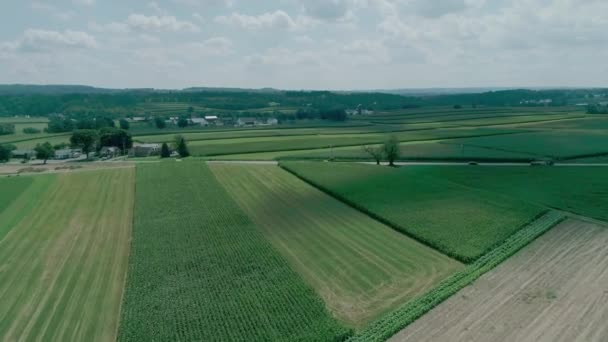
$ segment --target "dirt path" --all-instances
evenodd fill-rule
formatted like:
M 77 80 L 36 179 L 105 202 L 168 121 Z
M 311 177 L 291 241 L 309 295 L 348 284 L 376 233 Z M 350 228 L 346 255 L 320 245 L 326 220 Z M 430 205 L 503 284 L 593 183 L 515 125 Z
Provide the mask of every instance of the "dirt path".
M 608 341 L 608 231 L 605 227 L 574 220 L 568 220 L 558 226 L 507 261 L 469 286 L 393 337 L 390 341 L 580 341 Z

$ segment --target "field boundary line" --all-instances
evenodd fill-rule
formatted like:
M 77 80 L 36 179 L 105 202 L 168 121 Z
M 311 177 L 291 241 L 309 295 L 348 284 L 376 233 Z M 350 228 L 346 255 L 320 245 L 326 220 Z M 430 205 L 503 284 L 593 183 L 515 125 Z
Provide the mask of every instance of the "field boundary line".
M 494 249 L 507 241 L 509 237 L 502 241 L 498 242 L 484 250 L 478 258 L 468 258 L 446 251 L 433 242 L 412 234 L 402 227 L 389 219 L 383 217 L 337 193 L 309 179 L 303 175 L 283 164 L 279 162 L 278 166 L 312 186 L 347 205 L 386 225 L 392 229 L 433 249 L 440 253 L 458 261 L 466 265 L 470 265 L 476 262 Z M 512 199 L 512 197 L 492 192 L 486 190 L 469 187 L 455 182 L 446 181 L 460 188 L 466 188 L 479 193 L 484 193 L 503 197 L 507 199 Z M 543 210 L 521 226 L 520 231 L 546 214 L 550 210 L 545 205 L 538 206 Z M 517 234 L 516 231 L 513 235 Z
M 352 208 L 360 212 L 402 234 L 440 253 L 465 264 L 470 263 L 458 257 L 444 252 L 431 242 L 427 241 L 407 232 L 391 221 L 381 216 L 376 214 L 339 194 L 313 181 L 295 171 L 279 162 L 278 166 L 308 184 L 330 196 Z
M 484 255 L 472 264 L 468 265 L 464 270 L 453 275 L 425 294 L 405 304 L 401 307 L 376 321 L 347 341 L 352 342 L 384 341 L 406 327 L 441 303 L 497 266 L 541 236 L 568 217 L 563 213 L 558 211 L 550 211 L 505 240 L 504 243 Z
M 333 144 L 317 147 L 304 147 L 281 149 L 280 148 L 274 149 L 239 152 L 219 153 L 212 153 L 204 155 L 195 155 L 198 157 L 214 157 L 234 155 L 240 155 L 262 153 L 282 152 L 303 151 L 312 151 L 331 148 L 346 147 L 353 147 L 374 144 L 382 144 L 384 140 L 370 140 L 369 142 L 340 144 Z M 527 132 L 509 131 L 511 132 L 502 132 L 483 134 L 475 134 L 459 136 L 452 136 L 414 139 L 410 140 L 399 140 L 400 143 L 420 142 L 431 141 L 438 141 L 462 139 L 494 136 L 518 134 L 529 133 Z M 448 128 L 446 130 L 458 130 L 462 128 Z M 390 133 L 399 133 L 397 132 L 387 132 Z M 381 133 L 372 133 L 375 134 L 383 134 Z M 432 129 L 437 131 L 437 128 Z

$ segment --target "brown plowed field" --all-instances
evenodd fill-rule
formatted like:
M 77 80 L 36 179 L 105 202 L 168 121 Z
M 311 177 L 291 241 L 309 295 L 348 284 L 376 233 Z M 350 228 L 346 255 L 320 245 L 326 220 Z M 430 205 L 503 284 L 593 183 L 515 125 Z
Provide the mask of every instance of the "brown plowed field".
M 552 341 L 608 341 L 608 228 L 579 221 L 569 220 L 557 226 L 526 248 L 445 302 L 393 337 L 390 341 Z

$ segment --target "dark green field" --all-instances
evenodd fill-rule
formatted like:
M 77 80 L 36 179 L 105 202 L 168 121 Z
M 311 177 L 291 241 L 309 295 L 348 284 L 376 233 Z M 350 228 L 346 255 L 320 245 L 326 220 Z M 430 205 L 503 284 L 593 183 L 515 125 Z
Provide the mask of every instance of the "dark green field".
M 601 220 L 608 221 L 608 167 L 596 166 L 525 167 L 460 167 L 456 166 L 436 167 L 430 167 L 418 166 L 419 172 L 433 177 L 448 180 L 466 186 L 509 196 L 529 202 L 567 211 Z
M 139 165 L 137 169 L 136 193 L 132 250 L 118 340 L 123 341 L 218 340 L 331 340 L 347 333 L 330 315 L 319 296 L 289 266 L 215 179 L 204 163 L 199 162 L 169 163 Z
M 397 229 L 447 254 L 465 262 L 471 262 L 518 230 L 546 210 L 541 207 L 503 196 L 478 190 L 441 179 L 429 176 L 421 168 L 409 167 L 398 169 L 370 165 L 331 163 L 312 163 L 295 162 L 282 164 L 285 168 L 362 210 L 388 223 Z

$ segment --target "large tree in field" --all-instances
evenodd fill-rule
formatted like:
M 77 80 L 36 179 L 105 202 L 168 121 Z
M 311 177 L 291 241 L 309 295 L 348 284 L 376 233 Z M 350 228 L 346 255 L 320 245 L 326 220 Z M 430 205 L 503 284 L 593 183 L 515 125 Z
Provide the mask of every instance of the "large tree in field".
M 161 147 L 161 152 L 160 154 L 161 158 L 168 158 L 171 156 L 171 152 L 167 143 L 163 143 Z
M 46 142 L 42 144 L 37 144 L 37 146 L 33 149 L 36 153 L 36 158 L 44 161 L 44 164 L 46 164 L 48 159 L 53 158 L 55 155 L 55 151 L 52 145 L 48 142 Z
M 189 123 L 188 118 L 183 116 L 180 116 L 177 122 L 178 127 L 183 128 L 187 127 Z
M 383 151 L 389 163 L 389 166 L 394 166 L 394 162 L 399 158 L 400 154 L 400 150 L 399 141 L 396 136 L 392 136 L 384 143 L 383 147 Z
M 10 146 L 8 145 L 0 145 L 0 162 L 2 162 L 9 161 L 12 155 L 12 150 Z
M 179 154 L 182 158 L 190 156 L 186 141 L 184 137 L 180 135 L 179 135 L 175 137 L 176 141 L 176 149 Z
M 107 146 L 108 147 L 116 147 L 120 148 L 123 153 L 127 149 L 131 148 L 133 144 L 132 136 L 126 131 L 121 129 L 107 127 L 100 130 L 99 135 L 100 133 L 99 141 L 101 147 Z
M 97 140 L 98 136 L 96 130 L 86 129 L 81 130 L 75 130 L 70 139 L 70 142 L 72 146 L 81 148 L 86 155 L 87 160 L 89 157 L 89 153 L 93 151 L 95 147 Z
M 155 124 L 158 129 L 164 129 L 166 127 L 166 123 L 164 118 L 160 117 L 155 117 L 154 120 Z
M 121 118 L 119 121 L 120 128 L 124 130 L 129 130 L 130 126 L 130 125 L 129 121 L 124 118 Z
M 384 154 L 384 150 L 382 146 L 377 147 L 369 146 L 370 145 L 365 145 L 364 147 L 363 145 L 363 150 L 372 157 L 375 161 L 377 165 L 380 165 L 380 163 Z

